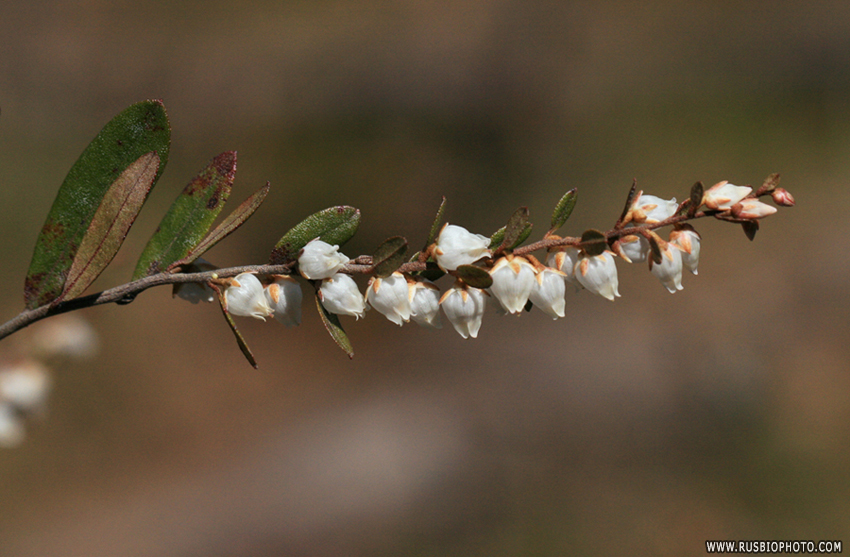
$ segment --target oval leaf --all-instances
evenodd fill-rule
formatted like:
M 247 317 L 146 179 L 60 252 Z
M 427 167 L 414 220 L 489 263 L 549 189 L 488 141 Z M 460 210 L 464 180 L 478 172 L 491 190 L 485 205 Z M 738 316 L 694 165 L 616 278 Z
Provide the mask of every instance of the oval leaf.
M 327 311 L 322 305 L 317 292 L 316 302 L 321 319 L 325 327 L 335 342 L 347 355 L 352 360 L 354 356 L 353 346 L 344 331 L 339 320 L 338 316 Z
M 701 181 L 697 181 L 691 188 L 689 199 L 688 217 L 693 218 L 702 202 L 704 191 L 704 187 Z
M 301 249 L 309 242 L 317 238 L 331 245 L 342 245 L 352 237 L 358 228 L 360 219 L 360 211 L 354 207 L 346 206 L 338 206 L 323 210 L 308 217 L 286 233 L 276 245 L 270 256 L 270 264 L 283 264 L 296 259 Z
M 116 255 L 144 202 L 158 170 L 159 158 L 155 151 L 142 156 L 125 170 L 107 192 L 93 217 L 90 225 L 76 253 L 66 279 L 63 293 L 56 301 L 75 298 L 80 295 L 100 274 Z
M 492 284 L 492 277 L 485 269 L 472 265 L 462 265 L 457 268 L 456 272 L 457 276 L 463 280 L 468 285 L 472 287 L 483 289 L 489 288 Z
M 146 153 L 155 151 L 160 159 L 159 168 L 153 182 L 159 178 L 167 162 L 170 142 L 170 126 L 161 101 L 147 101 L 130 106 L 110 121 L 86 148 L 72 167 L 59 190 L 37 241 L 25 283 L 24 296 L 27 309 L 31 309 L 55 300 L 63 291 L 67 276 L 83 238 L 88 230 L 94 215 L 109 188 L 128 167 Z
M 385 277 L 389 276 L 403 264 L 408 247 L 408 242 L 404 237 L 396 236 L 385 240 L 375 251 L 372 257 L 372 272 L 379 277 Z
M 556 205 L 552 215 L 550 233 L 553 233 L 564 225 L 570 216 L 576 204 L 577 198 L 577 189 L 573 188 L 565 193 Z
M 588 229 L 582 234 L 579 246 L 588 256 L 594 256 L 602 254 L 608 247 L 606 235 L 598 230 L 592 229 Z
M 228 151 L 217 156 L 191 180 L 171 206 L 145 248 L 137 264 L 132 281 L 165 271 L 171 264 L 183 258 L 191 252 L 205 236 L 223 207 L 230 194 L 236 171 L 236 151 Z

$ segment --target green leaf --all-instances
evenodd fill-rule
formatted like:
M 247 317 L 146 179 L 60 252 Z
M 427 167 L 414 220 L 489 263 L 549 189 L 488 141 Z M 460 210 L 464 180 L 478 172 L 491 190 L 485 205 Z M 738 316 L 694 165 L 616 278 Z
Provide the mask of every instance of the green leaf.
M 346 353 L 349 359 L 353 359 L 354 355 L 353 347 L 342 327 L 337 315 L 331 313 L 326 310 L 319 299 L 317 291 L 316 301 L 318 310 L 324 326 L 338 346 Z
M 573 188 L 565 193 L 556 205 L 552 215 L 550 233 L 554 232 L 563 226 L 570 216 L 576 204 L 577 198 L 577 188 Z
M 270 256 L 270 264 L 283 264 L 296 259 L 301 249 L 308 243 L 317 238 L 331 245 L 342 245 L 352 237 L 358 228 L 360 219 L 360 211 L 354 207 L 346 206 L 338 206 L 329 208 L 311 215 L 287 232 L 276 245 Z
M 235 337 L 241 352 L 252 366 L 254 369 L 258 369 L 258 365 L 254 356 L 242 334 L 238 329 L 232 317 L 232 316 L 226 308 L 226 302 L 222 292 L 218 287 L 214 287 L 217 293 L 222 313 Z
M 492 284 L 492 278 L 488 271 L 480 267 L 472 265 L 461 265 L 456 269 L 456 274 L 468 285 L 472 287 L 483 289 L 489 288 Z
M 514 212 L 505 227 L 504 239 L 498 249 L 509 249 L 520 243 L 520 236 L 527 231 L 529 235 L 531 226 L 528 222 L 529 212 L 527 207 L 521 207 Z
M 769 193 L 774 191 L 778 187 L 780 179 L 780 173 L 772 173 L 764 180 L 763 184 L 759 190 L 765 193 Z
M 73 260 L 97 210 L 110 187 L 127 168 L 145 154 L 155 150 L 161 162 L 153 183 L 159 178 L 167 162 L 170 142 L 170 126 L 161 101 L 146 101 L 131 106 L 109 121 L 83 152 L 70 170 L 58 192 L 36 244 L 24 287 L 25 307 L 32 309 L 52 301 L 62 293 Z
M 442 228 L 442 220 L 446 203 L 446 198 L 443 196 L 429 234 L 428 239 L 425 245 L 425 249 L 436 241 L 438 235 Z
M 181 259 L 190 253 L 205 236 L 223 207 L 230 194 L 236 171 L 236 151 L 228 151 L 217 156 L 191 180 L 171 206 L 145 248 L 138 262 L 133 276 L 134 280 L 165 271 L 172 263 Z
M 693 218 L 702 202 L 704 191 L 704 185 L 699 181 L 692 186 L 689 198 L 688 217 Z
M 602 254 L 608 247 L 606 235 L 598 230 L 592 229 L 588 229 L 582 234 L 579 246 L 588 256 L 594 256 Z
M 124 171 L 106 193 L 94 216 L 73 260 L 66 279 L 63 292 L 57 300 L 73 299 L 83 293 L 109 264 L 117 253 L 143 205 L 158 170 L 159 158 L 155 151 L 141 157 Z
M 385 277 L 389 276 L 401 266 L 404 262 L 405 255 L 408 249 L 408 242 L 404 237 L 396 236 L 385 240 L 375 251 L 372 256 L 372 271 L 376 277 Z

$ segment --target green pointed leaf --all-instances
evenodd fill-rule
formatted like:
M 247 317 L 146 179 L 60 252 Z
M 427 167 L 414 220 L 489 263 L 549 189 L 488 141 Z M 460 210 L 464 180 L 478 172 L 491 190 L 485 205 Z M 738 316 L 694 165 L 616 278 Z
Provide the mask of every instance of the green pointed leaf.
M 489 249 L 494 250 L 503 244 L 504 242 L 506 231 L 506 227 L 502 227 L 491 236 Z M 533 227 L 532 223 L 526 223 L 524 228 L 514 243 L 505 249 L 514 249 L 523 243 L 531 234 Z
M 241 352 L 252 366 L 254 369 L 258 369 L 258 365 L 254 356 L 242 334 L 238 329 L 235 322 L 226 307 L 226 302 L 220 288 L 213 286 L 217 293 L 222 313 L 224 317 L 235 337 Z
M 316 301 L 318 310 L 323 323 L 325 327 L 335 342 L 347 355 L 349 359 L 353 359 L 354 355 L 353 347 L 342 327 L 340 322 L 338 316 L 327 311 L 321 303 L 317 294 Z
M 754 220 L 750 220 L 741 223 L 745 234 L 750 241 L 753 241 L 757 232 L 759 229 L 759 225 L 758 221 Z
M 514 212 L 505 227 L 505 236 L 499 249 L 509 249 L 516 245 L 519 245 L 521 235 L 527 231 L 530 235 L 530 224 L 528 223 L 529 211 L 527 207 L 521 207 Z
M 637 191 L 636 180 L 634 180 L 629 191 L 625 205 L 620 217 L 618 220 L 618 225 L 622 223 L 625 219 L 629 211 L 637 196 Z
M 704 187 L 700 180 L 692 186 L 689 197 L 688 216 L 692 219 L 702 202 L 704 191 Z
M 425 249 L 437 240 L 438 235 L 442 228 L 442 220 L 446 203 L 446 198 L 443 196 L 429 234 L 428 239 L 425 245 Z
M 579 246 L 588 256 L 594 256 L 602 254 L 608 247 L 606 235 L 598 230 L 592 229 L 588 229 L 581 235 L 581 242 Z
M 58 192 L 37 241 L 25 283 L 24 296 L 27 309 L 32 309 L 54 300 L 62 293 L 68 272 L 95 213 L 109 188 L 124 171 L 144 154 L 155 151 L 161 161 L 154 182 L 159 178 L 167 162 L 170 142 L 170 126 L 161 101 L 146 101 L 131 106 L 119 114 L 106 125 L 82 153 L 70 170 Z
M 287 232 L 276 245 L 270 256 L 270 264 L 283 264 L 296 259 L 301 249 L 312 240 L 318 238 L 329 244 L 341 246 L 353 236 L 359 226 L 360 216 L 360 211 L 354 207 L 344 206 L 338 206 L 329 208 L 311 215 Z
M 109 264 L 117 253 L 145 201 L 158 169 L 159 158 L 155 151 L 141 157 L 124 171 L 106 193 L 94 216 L 73 260 L 66 279 L 63 291 L 57 301 L 75 298 L 84 292 Z
M 183 258 L 191 252 L 205 236 L 223 207 L 230 194 L 236 171 L 236 151 L 228 151 L 217 156 L 191 180 L 171 206 L 145 248 L 137 264 L 132 281 L 165 271 L 171 264 Z
M 480 267 L 472 265 L 462 265 L 457 268 L 456 273 L 466 284 L 472 287 L 483 289 L 489 288 L 492 284 L 492 278 L 488 271 Z
M 556 205 L 552 215 L 550 233 L 554 232 L 563 226 L 570 216 L 576 204 L 577 198 L 577 189 L 573 188 L 565 193 Z
M 405 255 L 408 249 L 408 242 L 404 237 L 396 236 L 386 240 L 377 248 L 372 256 L 372 271 L 376 277 L 386 277 L 391 275 L 395 271 L 404 263 Z

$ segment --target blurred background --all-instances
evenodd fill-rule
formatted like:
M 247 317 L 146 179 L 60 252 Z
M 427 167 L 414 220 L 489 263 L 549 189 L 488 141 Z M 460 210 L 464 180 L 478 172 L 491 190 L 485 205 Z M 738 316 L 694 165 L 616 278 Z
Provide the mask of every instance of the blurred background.
M 517 318 L 486 315 L 478 340 L 462 340 L 447 323 L 441 331 L 396 326 L 372 310 L 363 322 L 342 318 L 357 353 L 350 362 L 325 333 L 305 289 L 304 321 L 296 330 L 244 318 L 238 321 L 261 366 L 257 372 L 245 362 L 216 307 L 173 300 L 169 288 L 149 290 L 128 306 L 102 306 L 81 312 L 99 335 L 100 352 L 92 359 L 54 363 L 46 417 L 31 422 L 23 445 L 0 453 L 0 556 L 240 556 L 703 555 L 706 539 L 850 540 L 850 410 L 847 192 L 850 156 L 850 2 L 678 2 L 360 1 L 18 1 L 4 2 L 0 19 L 0 320 L 12 319 L 23 307 L 22 288 L 35 239 L 66 171 L 103 125 L 126 106 L 151 97 L 165 100 L 174 137 L 168 166 L 118 257 L 95 285 L 97 290 L 128 281 L 137 257 L 167 208 L 189 179 L 220 151 L 238 149 L 239 165 L 231 208 L 270 180 L 268 201 L 246 226 L 207 255 L 220 266 L 265 262 L 278 237 L 308 214 L 332 205 L 351 204 L 363 210 L 360 232 L 343 250 L 350 256 L 371 252 L 385 237 L 401 234 L 418 250 L 444 194 L 448 221 L 489 236 L 521 205 L 529 206 L 539 239 L 557 200 L 568 188 L 579 187 L 579 202 L 565 234 L 613 225 L 633 177 L 648 194 L 683 199 L 696 180 L 756 185 L 776 171 L 799 204 L 766 220 L 753 243 L 733 224 L 697 221 L 703 240 L 699 277 L 685 276 L 685 290 L 672 296 L 642 267 L 619 263 L 621 297 L 614 304 L 585 292 L 568 294 L 567 318 L 554 322 L 537 310 Z M 15 361 L 47 320 L 0 342 L 0 360 Z

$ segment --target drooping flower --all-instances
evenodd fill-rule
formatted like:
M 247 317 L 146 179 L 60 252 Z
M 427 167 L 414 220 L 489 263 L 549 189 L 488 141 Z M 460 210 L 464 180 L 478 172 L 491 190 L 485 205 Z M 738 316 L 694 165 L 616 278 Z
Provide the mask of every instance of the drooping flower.
M 206 284 L 200 283 L 177 283 L 173 285 L 172 296 L 176 296 L 197 305 L 200 301 L 211 302 L 215 299 L 215 293 L 213 289 Z M 182 271 L 188 273 L 192 273 L 212 271 L 218 268 L 218 267 L 203 259 L 199 258 Z
M 579 259 L 579 249 L 573 246 L 565 246 L 549 253 L 546 262 L 547 266 L 560 271 L 564 274 L 566 281 L 574 285 L 578 291 L 580 284 L 576 278 L 575 273 L 575 266 Z
M 759 219 L 776 213 L 777 209 L 758 200 L 753 198 L 747 198 L 731 206 L 731 212 L 734 217 L 744 219 Z
M 517 314 L 521 313 L 527 302 L 535 282 L 536 271 L 526 258 L 508 255 L 499 259 L 489 272 L 493 281 L 490 291 L 508 313 Z
M 265 288 L 265 294 L 270 305 L 274 312 L 274 318 L 285 326 L 290 327 L 300 325 L 301 321 L 301 313 L 303 294 L 300 286 L 296 280 L 292 277 L 287 275 L 274 275 L 274 282 Z
M 688 270 L 694 275 L 698 275 L 698 267 L 701 242 L 701 236 L 689 225 L 684 223 L 681 227 L 670 232 L 670 242 L 679 247 L 682 251 L 681 255 L 682 259 L 683 267 Z
M 338 251 L 338 246 L 328 244 L 322 240 L 315 239 L 308 243 L 303 249 L 298 259 L 298 268 L 300 273 L 306 278 L 312 280 L 317 280 L 329 278 L 338 272 L 345 264 L 349 262 L 349 258 Z
M 752 188 L 748 186 L 737 186 L 726 181 L 721 181 L 704 192 L 703 198 L 702 202 L 710 209 L 717 210 L 728 210 L 734 205 L 739 202 L 752 192 Z
M 323 280 L 320 288 L 319 297 L 324 308 L 331 313 L 352 316 L 358 319 L 364 317 L 367 309 L 366 303 L 355 282 L 351 277 L 345 274 L 337 273 L 331 277 Z
M 641 194 L 634 203 L 632 209 L 632 220 L 637 223 L 657 223 L 665 220 L 673 216 L 678 208 L 678 204 L 675 197 L 669 200 L 665 200 L 657 196 Z
M 477 338 L 486 306 L 488 295 L 484 290 L 470 287 L 458 281 L 440 298 L 440 304 L 447 317 L 457 332 L 464 338 Z
M 548 267 L 537 273 L 534 286 L 529 297 L 534 306 L 539 308 L 554 319 L 565 316 L 565 301 L 566 279 L 565 274 L 560 271 Z
M 470 264 L 490 254 L 489 247 L 490 239 L 482 235 L 471 233 L 466 228 L 446 223 L 440 233 L 433 254 L 438 266 L 445 271 L 455 270 L 462 265 Z
M 631 234 L 623 237 L 619 240 L 620 256 L 629 263 L 640 263 L 646 261 L 650 250 L 650 246 L 649 242 L 644 236 Z
M 419 325 L 438 329 L 442 328 L 442 325 L 439 313 L 439 308 L 440 292 L 438 287 L 433 283 L 425 279 L 419 279 L 409 284 L 410 311 L 411 319 Z
M 679 290 L 683 289 L 681 282 L 683 269 L 682 252 L 678 246 L 669 242 L 665 242 L 660 246 L 662 255 L 662 260 L 660 264 L 651 262 L 651 273 L 658 278 L 671 294 Z
M 399 272 L 395 272 L 386 278 L 372 277 L 369 282 L 366 292 L 366 299 L 369 305 L 384 315 L 391 321 L 400 326 L 409 321 L 411 314 L 408 283 L 403 274 Z
M 225 306 L 228 312 L 233 315 L 253 317 L 264 321 L 266 317 L 271 316 L 273 311 L 265 295 L 263 286 L 257 277 L 252 273 L 241 273 L 231 280 L 231 286 L 227 287 L 224 293 Z
M 618 289 L 618 275 L 613 253 L 606 251 L 596 256 L 582 256 L 576 265 L 576 278 L 584 288 L 611 301 L 620 296 Z

